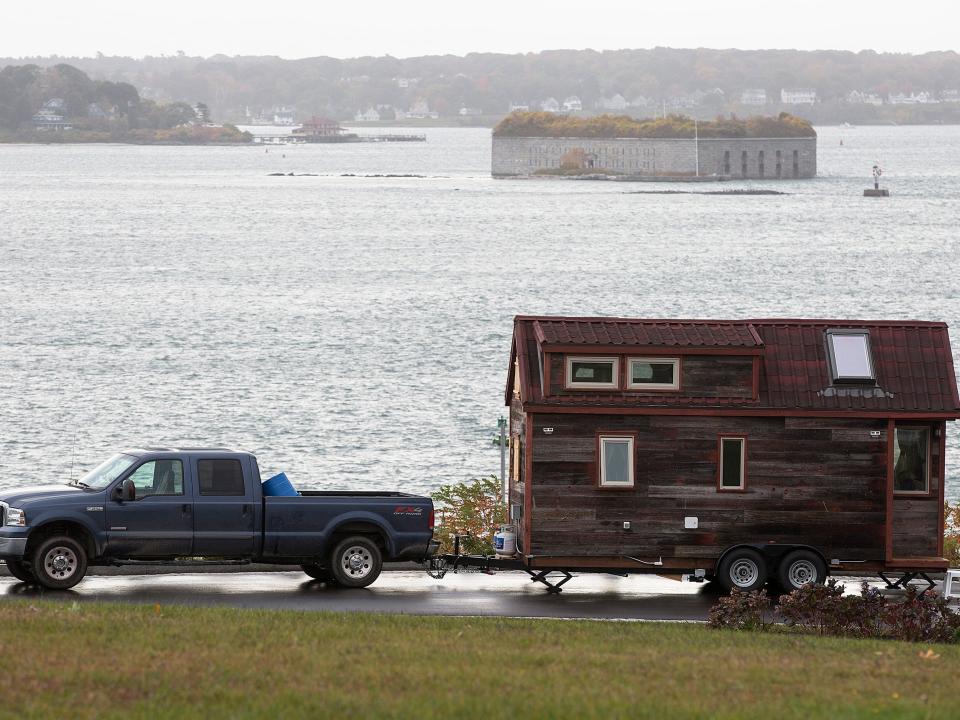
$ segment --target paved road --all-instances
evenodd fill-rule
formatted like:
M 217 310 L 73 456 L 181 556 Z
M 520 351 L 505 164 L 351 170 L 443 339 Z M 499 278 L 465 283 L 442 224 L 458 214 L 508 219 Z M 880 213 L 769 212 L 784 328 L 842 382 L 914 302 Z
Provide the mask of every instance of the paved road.
M 673 620 L 704 620 L 717 595 L 711 586 L 640 575 L 624 578 L 606 575 L 585 574 L 574 577 L 559 594 L 549 594 L 542 585 L 531 582 L 527 574 L 516 572 L 448 574 L 443 580 L 434 580 L 421 571 L 385 572 L 371 587 L 360 590 L 332 588 L 311 580 L 300 572 L 176 573 L 162 575 L 88 576 L 71 591 L 45 592 L 9 578 L 0 578 L 0 595 L 7 597 L 41 597 L 88 601 L 111 601 L 268 609 L 379 612 L 428 615 Z

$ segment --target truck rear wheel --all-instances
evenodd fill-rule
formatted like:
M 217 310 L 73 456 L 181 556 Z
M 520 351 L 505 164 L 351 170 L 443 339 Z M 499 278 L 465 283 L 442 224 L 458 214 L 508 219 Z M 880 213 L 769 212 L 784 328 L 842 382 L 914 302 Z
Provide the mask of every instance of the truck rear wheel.
M 718 568 L 717 579 L 728 592 L 735 588 L 742 591 L 748 591 L 757 590 L 763 587 L 767 580 L 767 568 L 766 563 L 762 555 L 752 548 L 741 547 L 732 550 L 724 556 Z
M 306 565 L 301 565 L 302 571 L 312 578 L 326 583 L 331 584 L 335 582 L 332 573 L 328 568 L 315 564 L 304 564 Z
M 378 546 L 371 540 L 364 536 L 353 536 L 344 539 L 338 543 L 332 552 L 330 566 L 334 580 L 340 585 L 351 588 L 360 588 L 368 586 L 378 578 L 382 567 L 382 557 Z
M 53 536 L 41 542 L 33 554 L 32 567 L 37 582 L 44 587 L 51 589 L 67 589 L 73 587 L 84 577 L 87 567 L 87 554 L 81 543 L 68 536 Z
M 13 577 L 25 583 L 32 583 L 36 582 L 36 579 L 32 572 L 23 561 L 7 560 L 6 563 L 8 570 Z

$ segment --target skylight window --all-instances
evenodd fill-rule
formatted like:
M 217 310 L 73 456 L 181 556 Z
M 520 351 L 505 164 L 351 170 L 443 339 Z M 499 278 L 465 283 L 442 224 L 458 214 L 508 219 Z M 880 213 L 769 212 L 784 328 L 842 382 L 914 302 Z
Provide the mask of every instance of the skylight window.
M 868 330 L 827 330 L 827 342 L 832 378 L 834 382 L 875 383 L 875 376 L 870 347 L 870 338 Z

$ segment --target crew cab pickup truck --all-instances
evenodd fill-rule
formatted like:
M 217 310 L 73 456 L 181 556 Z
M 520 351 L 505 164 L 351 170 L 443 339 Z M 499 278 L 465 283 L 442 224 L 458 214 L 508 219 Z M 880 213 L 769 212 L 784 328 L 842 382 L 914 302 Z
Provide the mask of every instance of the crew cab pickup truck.
M 257 460 L 251 453 L 220 448 L 142 448 L 118 452 L 74 483 L 1 491 L 0 556 L 17 579 L 61 590 L 78 584 L 90 566 L 149 561 L 168 564 L 180 561 L 258 562 L 299 566 L 312 578 L 347 587 L 365 587 L 378 578 L 384 560 L 423 560 L 435 552 L 433 503 L 429 498 L 394 492 L 303 492 L 297 496 L 263 496 Z

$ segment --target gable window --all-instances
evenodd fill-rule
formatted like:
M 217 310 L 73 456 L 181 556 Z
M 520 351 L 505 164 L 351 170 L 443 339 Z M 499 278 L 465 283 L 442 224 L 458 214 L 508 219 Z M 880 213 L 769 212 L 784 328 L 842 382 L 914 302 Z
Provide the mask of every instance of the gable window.
M 680 362 L 678 358 L 670 358 L 648 357 L 646 358 L 630 358 L 628 362 L 628 389 L 653 390 L 679 390 L 679 366 Z
M 929 490 L 929 429 L 918 427 L 896 427 L 894 431 L 894 492 L 899 493 L 906 493 L 927 494 Z
M 634 437 L 630 435 L 599 435 L 599 486 L 605 487 L 633 488 L 635 483 L 634 466 Z
M 870 338 L 868 330 L 827 330 L 827 344 L 832 378 L 834 382 L 871 383 L 875 382 L 875 377 L 870 348 Z
M 619 359 L 614 357 L 579 357 L 569 356 L 566 360 L 566 388 L 571 389 L 617 389 L 619 385 Z
M 741 436 L 721 436 L 719 439 L 718 490 L 744 490 L 746 479 L 746 438 Z

